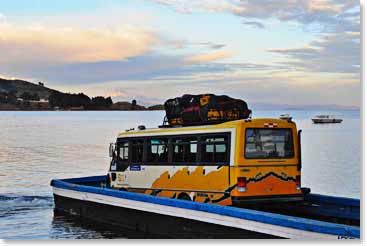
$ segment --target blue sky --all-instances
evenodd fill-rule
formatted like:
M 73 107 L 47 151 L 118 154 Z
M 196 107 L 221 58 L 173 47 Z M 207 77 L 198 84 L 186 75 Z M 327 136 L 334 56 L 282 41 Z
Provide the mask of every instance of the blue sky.
M 226 94 L 242 98 L 250 103 L 301 104 L 337 104 L 351 106 L 360 106 L 360 17 L 359 2 L 352 0 L 260 0 L 256 1 L 246 0 L 191 1 L 177 0 L 77 1 L 13 0 L 15 1 L 0 1 L 0 77 L 27 79 L 34 82 L 42 81 L 50 87 L 70 92 L 84 92 L 92 96 L 100 95 L 112 96 L 114 101 L 135 99 L 144 104 L 162 103 L 165 99 L 188 93 L 207 93 Z

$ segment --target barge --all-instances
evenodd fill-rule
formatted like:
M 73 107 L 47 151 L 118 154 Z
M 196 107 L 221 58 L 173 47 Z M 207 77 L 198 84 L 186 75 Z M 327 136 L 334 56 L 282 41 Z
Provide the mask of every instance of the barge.
M 360 209 L 359 200 L 310 194 L 310 190 L 301 186 L 302 169 L 301 152 L 301 132 L 293 121 L 269 118 L 251 119 L 251 112 L 244 101 L 223 96 L 205 95 L 185 95 L 181 97 L 167 100 L 165 104 L 166 116 L 163 125 L 156 128 L 147 128 L 141 125 L 137 129 L 131 128 L 119 134 L 115 142 L 110 145 L 111 162 L 107 175 L 72 179 L 56 180 L 51 181 L 54 190 L 55 211 L 74 215 L 80 218 L 110 225 L 110 228 L 140 232 L 139 238 L 229 238 L 350 239 L 360 237 Z
M 259 204 L 248 207 L 235 207 L 174 199 L 111 189 L 106 187 L 106 175 L 89 177 L 55 180 L 50 181 L 53 188 L 55 207 L 55 211 L 75 216 L 79 219 L 92 221 L 108 225 L 112 228 L 118 228 L 140 232 L 146 238 L 245 238 L 252 239 L 283 238 L 307 240 L 314 239 L 352 239 L 360 237 L 360 201 L 356 199 L 343 198 L 312 194 L 304 194 L 304 201 L 299 201 L 283 203 Z

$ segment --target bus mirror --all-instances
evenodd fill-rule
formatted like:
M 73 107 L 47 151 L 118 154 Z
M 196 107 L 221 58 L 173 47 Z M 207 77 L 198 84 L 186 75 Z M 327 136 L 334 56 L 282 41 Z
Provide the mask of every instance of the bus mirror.
M 114 143 L 110 143 L 109 150 L 109 157 L 113 157 L 113 156 L 115 149 L 115 144 Z

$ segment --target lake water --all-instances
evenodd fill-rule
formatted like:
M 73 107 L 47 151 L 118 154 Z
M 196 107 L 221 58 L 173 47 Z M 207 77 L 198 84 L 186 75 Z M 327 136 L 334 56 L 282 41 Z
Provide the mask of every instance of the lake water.
M 90 225 L 82 224 L 64 216 L 54 216 L 52 190 L 49 184 L 51 179 L 99 175 L 105 175 L 109 166 L 108 147 L 110 142 L 114 142 L 116 135 L 121 131 L 144 124 L 148 127 L 155 127 L 163 122 L 164 111 L 139 112 L 107 111 L 96 112 L 88 111 L 61 111 L 57 112 L 0 112 L 0 238 L 7 239 L 107 238 L 129 237 L 121 232 L 114 232 L 106 228 L 99 228 Z M 317 193 L 355 198 L 360 198 L 361 176 L 361 124 L 359 111 L 339 111 L 329 112 L 341 117 L 345 120 L 340 124 L 315 125 L 310 120 L 312 116 L 324 112 L 310 111 L 284 111 L 256 111 L 252 117 L 277 117 L 282 113 L 288 113 L 292 115 L 299 129 L 303 129 L 302 140 L 302 156 L 303 160 L 302 179 L 302 187 L 311 187 L 312 193 Z

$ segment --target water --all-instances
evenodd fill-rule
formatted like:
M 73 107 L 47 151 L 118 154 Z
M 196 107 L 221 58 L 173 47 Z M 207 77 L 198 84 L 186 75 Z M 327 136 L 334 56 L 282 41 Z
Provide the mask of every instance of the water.
M 52 192 L 49 184 L 51 179 L 76 177 L 105 174 L 108 168 L 109 159 L 108 154 L 108 145 L 115 140 L 116 134 L 123 130 L 143 124 L 149 127 L 155 127 L 162 123 L 164 112 L 160 111 L 142 112 L 105 111 L 97 112 L 71 112 L 62 111 L 58 112 L 0 112 L 0 238 L 11 239 L 106 238 L 121 238 L 129 236 L 122 232 L 110 231 L 108 227 L 100 227 L 80 223 L 64 216 L 54 216 Z M 311 188 L 313 193 L 318 193 L 356 198 L 360 198 L 361 142 L 361 133 L 360 116 L 358 111 L 339 111 L 331 113 L 340 116 L 345 120 L 340 124 L 314 125 L 309 118 L 321 112 L 311 111 L 284 111 L 280 112 L 272 111 L 256 111 L 253 117 L 277 117 L 282 113 L 288 113 L 293 116 L 299 129 L 303 129 L 302 142 L 303 173 L 302 180 L 302 186 Z

